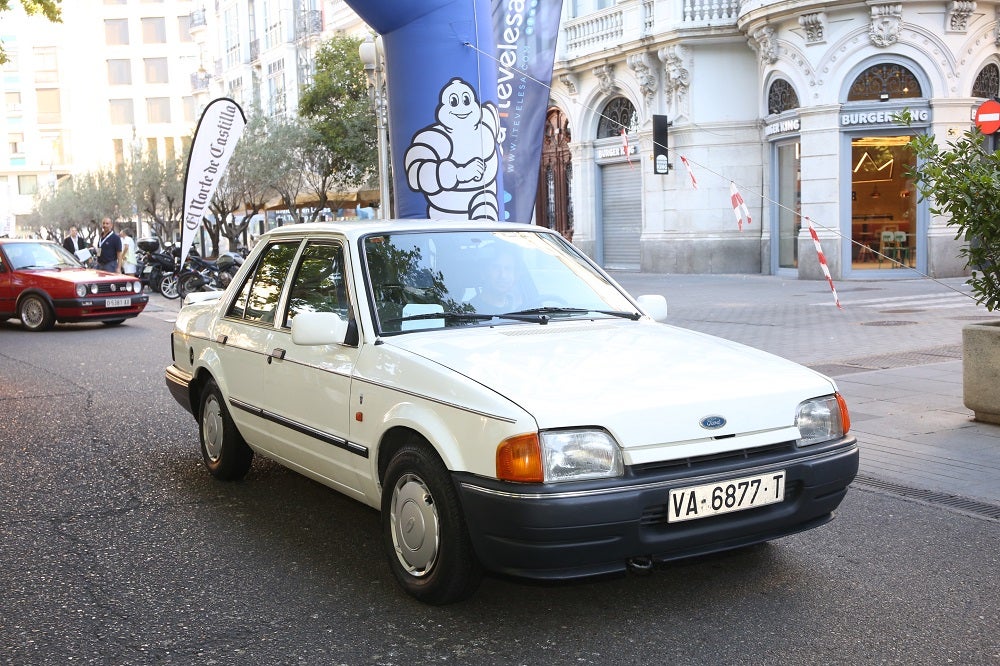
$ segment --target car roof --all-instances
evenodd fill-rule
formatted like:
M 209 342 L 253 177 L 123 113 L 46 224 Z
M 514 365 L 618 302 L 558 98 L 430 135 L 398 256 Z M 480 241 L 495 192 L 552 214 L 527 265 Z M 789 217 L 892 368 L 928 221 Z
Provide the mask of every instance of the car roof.
M 29 243 L 45 243 L 56 244 L 53 240 L 35 239 L 7 238 L 0 237 L 0 244 Z
M 297 237 L 314 234 L 341 234 L 352 240 L 372 234 L 387 234 L 420 231 L 447 231 L 470 230 L 493 231 L 528 231 L 538 233 L 556 233 L 546 228 L 535 225 L 505 222 L 487 221 L 416 219 L 396 219 L 394 220 L 375 220 L 323 222 L 291 224 L 270 230 L 264 235 L 268 238 Z

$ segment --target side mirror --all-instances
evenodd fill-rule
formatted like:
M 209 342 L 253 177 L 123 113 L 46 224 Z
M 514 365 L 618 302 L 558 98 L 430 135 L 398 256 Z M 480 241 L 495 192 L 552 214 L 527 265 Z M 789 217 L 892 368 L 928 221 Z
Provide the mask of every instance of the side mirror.
M 643 295 L 638 297 L 637 302 L 644 314 L 661 323 L 667 319 L 668 309 L 666 299 L 661 295 Z
M 293 343 L 298 345 L 309 346 L 336 344 L 344 344 L 348 330 L 348 322 L 335 313 L 325 312 L 304 312 L 295 315 L 291 322 L 291 334 Z

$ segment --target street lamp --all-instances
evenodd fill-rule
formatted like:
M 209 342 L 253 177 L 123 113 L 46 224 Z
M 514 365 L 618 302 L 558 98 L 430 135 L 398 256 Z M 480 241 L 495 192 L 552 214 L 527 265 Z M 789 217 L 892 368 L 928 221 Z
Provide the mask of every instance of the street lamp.
M 378 164 L 380 191 L 380 214 L 382 219 L 390 219 L 390 201 L 388 176 L 389 166 L 387 127 L 386 117 L 387 103 L 384 81 L 384 68 L 380 43 L 370 36 L 359 46 L 359 54 L 363 63 L 369 89 L 369 94 L 376 113 L 378 148 Z

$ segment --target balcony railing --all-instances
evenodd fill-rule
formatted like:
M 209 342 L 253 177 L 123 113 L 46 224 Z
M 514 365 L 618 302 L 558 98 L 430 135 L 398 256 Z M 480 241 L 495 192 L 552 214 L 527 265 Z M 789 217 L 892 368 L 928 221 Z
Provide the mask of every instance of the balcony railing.
M 681 30 L 708 28 L 735 28 L 740 11 L 741 0 L 640 0 L 632 2 L 623 1 L 612 7 L 569 20 L 564 25 L 564 58 L 575 58 L 616 48 L 623 43 L 639 40 L 650 35 Z
M 208 72 L 203 69 L 190 75 L 192 92 L 203 92 L 208 90 L 211 77 Z
M 190 15 L 190 28 L 193 29 L 207 26 L 206 13 L 204 9 L 192 11 Z
M 300 39 L 321 33 L 323 28 L 322 13 L 320 10 L 304 10 L 297 16 L 295 25 L 296 33 L 296 39 Z

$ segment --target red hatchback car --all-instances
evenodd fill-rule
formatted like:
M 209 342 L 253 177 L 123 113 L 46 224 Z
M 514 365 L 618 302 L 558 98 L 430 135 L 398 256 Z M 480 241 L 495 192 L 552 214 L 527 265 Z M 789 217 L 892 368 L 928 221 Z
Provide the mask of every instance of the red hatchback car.
M 26 329 L 33 331 L 49 330 L 57 322 L 80 322 L 99 321 L 106 325 L 117 325 L 141 313 L 148 302 L 148 296 L 143 294 L 140 280 L 134 277 L 85 268 L 73 254 L 54 242 L 33 240 L 0 239 L 0 319 L 19 318 Z

